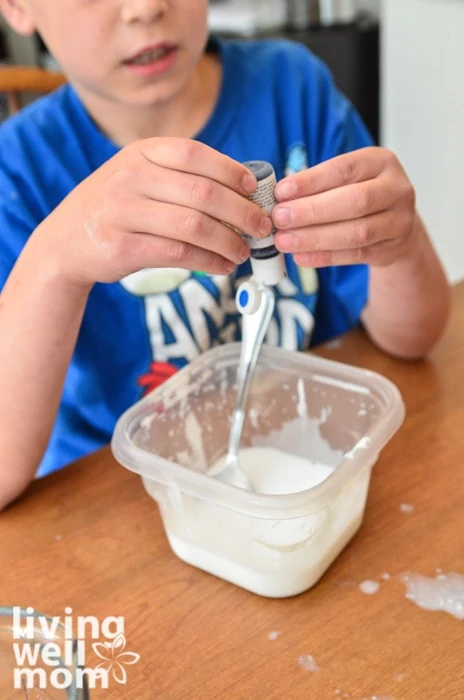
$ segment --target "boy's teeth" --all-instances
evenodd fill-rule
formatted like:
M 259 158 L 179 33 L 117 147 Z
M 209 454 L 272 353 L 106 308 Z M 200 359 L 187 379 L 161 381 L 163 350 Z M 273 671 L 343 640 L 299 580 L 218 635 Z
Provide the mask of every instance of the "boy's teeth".
M 167 47 L 145 52 L 132 60 L 131 63 L 142 64 L 148 64 L 153 62 L 164 56 L 168 51 Z

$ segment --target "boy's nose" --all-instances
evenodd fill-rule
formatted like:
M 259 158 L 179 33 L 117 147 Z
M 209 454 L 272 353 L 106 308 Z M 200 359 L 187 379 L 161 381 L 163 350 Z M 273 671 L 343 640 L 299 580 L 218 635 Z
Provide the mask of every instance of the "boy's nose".
M 127 23 L 142 22 L 146 23 L 154 21 L 161 18 L 166 13 L 166 8 L 167 0 L 123 0 L 122 7 L 122 18 L 123 22 Z

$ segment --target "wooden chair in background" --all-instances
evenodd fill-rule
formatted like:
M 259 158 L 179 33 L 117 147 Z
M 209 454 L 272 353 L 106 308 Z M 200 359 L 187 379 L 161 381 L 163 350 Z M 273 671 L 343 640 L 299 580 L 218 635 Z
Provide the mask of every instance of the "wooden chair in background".
M 66 79 L 61 73 L 55 72 L 32 66 L 0 66 L 0 93 L 4 93 L 7 95 L 8 105 L 7 109 L 9 115 L 16 113 L 21 107 L 20 95 L 23 93 L 36 93 L 40 95 L 46 94 L 52 91 L 64 83 Z

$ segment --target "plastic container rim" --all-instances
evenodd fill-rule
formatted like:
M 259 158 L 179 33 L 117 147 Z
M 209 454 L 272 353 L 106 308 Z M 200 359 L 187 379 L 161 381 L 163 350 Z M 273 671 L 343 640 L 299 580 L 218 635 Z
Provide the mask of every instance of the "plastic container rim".
M 371 468 L 381 450 L 397 431 L 404 421 L 405 407 L 399 390 L 393 382 L 378 373 L 306 353 L 266 345 L 262 348 L 258 364 L 264 359 L 268 361 L 281 360 L 276 364 L 281 367 L 284 356 L 291 360 L 294 370 L 298 364 L 306 372 L 310 371 L 317 380 L 327 384 L 352 390 L 356 387 L 363 393 L 375 392 L 384 405 L 385 411 L 351 450 L 345 456 L 331 475 L 321 483 L 302 492 L 280 495 L 259 494 L 235 487 L 151 453 L 133 444 L 130 439 L 131 427 L 143 408 L 152 403 L 158 402 L 167 391 L 175 391 L 177 384 L 182 384 L 185 375 L 191 373 L 193 362 L 183 368 L 160 386 L 125 411 L 117 421 L 111 443 L 111 448 L 115 459 L 126 468 L 147 479 L 168 487 L 173 487 L 189 495 L 221 505 L 232 510 L 257 517 L 287 519 L 319 511 L 335 500 L 343 487 L 365 469 Z M 201 364 L 215 368 L 213 361 L 215 356 L 223 363 L 240 353 L 240 342 L 235 342 L 207 350 L 194 360 L 195 366 L 201 369 Z M 345 378 L 330 377 L 331 373 Z

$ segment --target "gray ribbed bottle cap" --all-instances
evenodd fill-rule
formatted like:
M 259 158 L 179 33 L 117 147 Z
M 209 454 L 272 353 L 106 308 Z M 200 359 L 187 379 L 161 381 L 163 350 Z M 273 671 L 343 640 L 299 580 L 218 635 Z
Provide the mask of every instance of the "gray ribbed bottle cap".
M 250 161 L 243 163 L 255 176 L 258 182 L 265 179 L 275 173 L 271 164 L 265 161 Z

